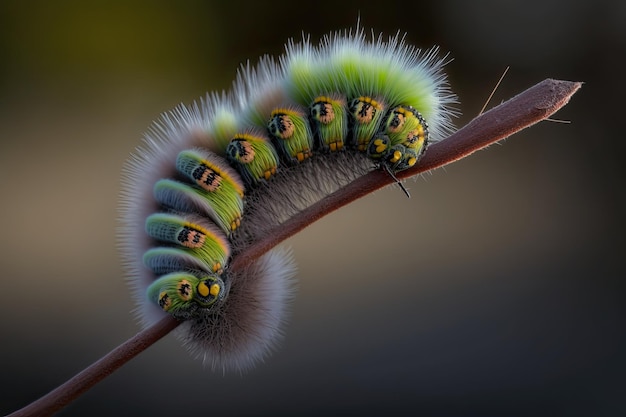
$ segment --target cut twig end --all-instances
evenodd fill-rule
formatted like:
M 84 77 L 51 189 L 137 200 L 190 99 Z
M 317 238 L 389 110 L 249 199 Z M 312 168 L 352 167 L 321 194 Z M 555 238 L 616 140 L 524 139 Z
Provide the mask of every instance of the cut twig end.
M 454 162 L 537 123 L 548 118 L 568 103 L 573 94 L 582 86 L 583 82 L 576 82 L 552 79 L 546 79 L 512 98 L 480 115 L 446 139 L 431 146 L 417 166 L 411 169 L 398 173 L 398 178 L 406 178 Z
M 544 101 L 538 100 L 536 107 L 538 109 L 544 109 L 551 114 L 557 111 L 568 103 L 571 97 L 582 87 L 583 83 L 579 82 L 568 81 L 552 79 L 547 79 L 537 85 L 536 87 L 541 87 L 546 86 L 552 94 L 543 94 Z M 540 91 L 544 92 L 543 88 Z

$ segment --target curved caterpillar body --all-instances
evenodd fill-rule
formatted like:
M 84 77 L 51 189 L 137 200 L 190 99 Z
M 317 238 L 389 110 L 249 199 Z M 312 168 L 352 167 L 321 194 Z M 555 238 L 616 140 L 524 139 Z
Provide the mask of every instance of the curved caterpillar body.
M 122 246 L 132 277 L 130 281 L 144 326 L 154 322 L 166 312 L 186 321 L 176 330 L 194 352 L 215 367 L 245 369 L 264 356 L 280 334 L 286 306 L 292 294 L 295 265 L 289 250 L 274 249 L 243 271 L 229 270 L 229 259 L 271 229 L 314 202 L 373 169 L 383 168 L 392 174 L 415 165 L 428 146 L 451 130 L 452 105 L 456 102 L 442 71 L 444 59 L 438 58 L 436 47 L 425 52 L 406 44 L 398 37 L 367 39 L 359 28 L 355 31 L 328 35 L 316 46 L 306 38 L 300 43 L 288 42 L 285 54 L 277 60 L 264 56 L 255 67 L 243 66 L 230 93 L 214 94 L 189 107 L 182 106 L 163 116 L 146 136 L 145 143 L 126 164 L 123 196 Z

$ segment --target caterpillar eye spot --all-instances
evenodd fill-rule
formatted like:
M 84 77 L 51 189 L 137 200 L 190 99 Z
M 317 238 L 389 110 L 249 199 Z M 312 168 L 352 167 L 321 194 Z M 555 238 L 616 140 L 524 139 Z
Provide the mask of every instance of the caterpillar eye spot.
M 219 187 L 223 179 L 214 171 L 210 169 L 205 165 L 201 165 L 195 169 L 192 174 L 194 179 L 196 180 L 196 183 L 206 190 L 212 192 L 216 191 Z
M 285 140 L 290 138 L 294 135 L 295 129 L 294 124 L 288 114 L 277 114 L 270 120 L 269 125 L 270 132 L 281 139 Z
M 389 131 L 395 133 L 402 129 L 403 124 L 404 126 L 405 119 L 404 115 L 400 113 L 394 112 L 394 113 L 393 117 L 392 117 L 388 127 Z
M 184 246 L 190 248 L 196 248 L 200 247 L 204 244 L 206 236 L 200 232 L 189 227 L 184 227 L 180 232 L 177 239 Z
M 171 300 L 169 296 L 166 292 L 162 292 L 159 296 L 158 302 L 159 306 L 160 307 L 165 311 L 167 311 L 171 306 Z
M 368 124 L 372 122 L 376 113 L 376 109 L 369 103 L 364 101 L 360 101 L 355 104 L 352 114 L 354 115 L 356 121 L 361 124 Z
M 205 297 L 209 295 L 210 291 L 208 285 L 203 280 L 198 286 L 198 292 L 201 296 Z
M 314 119 L 321 123 L 326 125 L 332 122 L 335 118 L 335 113 L 333 109 L 332 104 L 329 102 L 320 101 L 322 102 L 316 102 L 312 107 L 311 113 Z
M 384 152 L 387 148 L 387 143 L 381 139 L 376 139 L 373 143 L 375 147 L 375 153 L 380 154 Z
M 410 147 L 411 146 L 415 145 L 421 138 L 421 136 L 418 130 L 415 130 L 408 133 L 405 143 L 405 145 Z
M 178 288 L 178 293 L 181 299 L 184 300 L 190 300 L 193 294 L 192 291 L 191 283 L 187 280 L 181 280 L 178 285 L 177 290 Z

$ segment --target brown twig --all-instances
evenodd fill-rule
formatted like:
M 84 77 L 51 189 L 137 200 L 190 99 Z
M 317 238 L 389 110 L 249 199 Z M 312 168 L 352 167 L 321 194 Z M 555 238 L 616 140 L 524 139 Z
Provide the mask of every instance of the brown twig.
M 445 140 L 431 146 L 417 167 L 397 173 L 397 178 L 406 178 L 451 163 L 507 137 L 548 117 L 567 104 L 572 95 L 581 87 L 582 83 L 547 79 L 502 104 L 479 116 Z M 46 416 L 53 414 L 77 398 L 83 393 L 178 326 L 179 322 L 168 316 L 122 344 L 105 356 L 45 396 L 23 408 L 9 415 L 9 417 Z M 317 202 L 282 224 L 277 229 L 248 247 L 245 252 L 238 255 L 231 263 L 231 269 L 241 269 L 281 242 L 327 214 L 371 192 L 390 184 L 395 181 L 387 174 L 379 170 L 370 173 L 356 180 L 334 193 Z
M 11 417 L 34 417 L 49 416 L 60 410 L 130 360 L 166 335 L 180 324 L 177 320 L 168 315 L 163 319 L 140 332 L 76 375 L 69 380 L 44 396 L 21 409 L 9 415 Z

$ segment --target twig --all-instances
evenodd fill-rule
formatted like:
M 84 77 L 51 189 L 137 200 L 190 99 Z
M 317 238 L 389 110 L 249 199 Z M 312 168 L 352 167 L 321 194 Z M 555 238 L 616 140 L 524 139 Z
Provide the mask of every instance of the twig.
M 168 315 L 158 322 L 140 332 L 76 375 L 49 393 L 23 408 L 9 415 L 11 417 L 49 416 L 60 410 L 82 394 L 170 332 L 181 323 Z
M 572 95 L 581 87 L 582 83 L 547 79 L 513 98 L 481 115 L 446 139 L 429 147 L 428 151 L 416 167 L 397 173 L 398 179 L 406 178 L 454 162 L 547 118 L 568 103 Z M 38 400 L 11 414 L 7 417 L 44 416 L 51 415 L 65 406 L 110 374 L 177 327 L 179 322 L 168 316 L 142 331 L 81 372 L 65 383 Z M 231 263 L 231 268 L 236 270 L 244 267 L 281 242 L 327 214 L 369 193 L 392 183 L 394 179 L 380 169 L 359 178 L 341 189 L 317 202 L 282 224 L 277 229 L 248 247 L 245 252 L 238 255 Z

